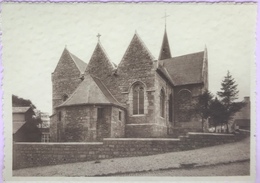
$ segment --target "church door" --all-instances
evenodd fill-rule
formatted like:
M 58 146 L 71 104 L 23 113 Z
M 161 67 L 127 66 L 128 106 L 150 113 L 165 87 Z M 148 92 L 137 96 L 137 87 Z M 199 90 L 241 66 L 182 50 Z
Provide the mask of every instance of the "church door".
M 102 140 L 102 139 L 110 136 L 108 136 L 109 134 L 109 130 L 108 132 L 109 128 L 106 120 L 105 109 L 106 108 L 97 108 L 97 140 Z

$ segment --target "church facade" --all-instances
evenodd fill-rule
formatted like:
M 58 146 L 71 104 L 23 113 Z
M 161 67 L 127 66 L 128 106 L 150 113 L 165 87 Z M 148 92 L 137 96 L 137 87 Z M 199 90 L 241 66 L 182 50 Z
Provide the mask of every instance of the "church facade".
M 208 65 L 207 48 L 203 51 L 175 57 L 172 57 L 166 30 L 165 28 L 160 54 L 158 59 L 154 58 L 137 33 L 135 33 L 120 63 L 116 65 L 110 61 L 99 39 L 88 65 L 71 53 L 66 47 L 62 54 L 54 72 L 52 74 L 53 93 L 52 97 L 53 105 L 53 114 L 51 117 L 51 140 L 61 142 L 76 142 L 99 141 L 105 138 L 139 138 L 172 137 L 178 136 L 181 132 L 194 131 L 202 131 L 201 122 L 194 112 L 194 107 L 200 94 L 208 88 Z

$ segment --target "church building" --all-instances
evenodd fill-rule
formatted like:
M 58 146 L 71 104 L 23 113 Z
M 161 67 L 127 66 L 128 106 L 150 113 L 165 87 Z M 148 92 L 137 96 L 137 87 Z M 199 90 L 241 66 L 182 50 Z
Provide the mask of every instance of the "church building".
M 100 35 L 98 35 L 98 41 L 88 64 L 84 62 L 65 48 L 56 67 L 52 75 L 52 83 L 53 91 L 52 95 L 53 107 L 53 114 L 51 117 L 51 141 L 56 142 L 77 142 L 100 141 L 104 138 L 145 138 L 168 137 L 176 137 L 181 134 L 190 131 L 202 131 L 201 122 L 194 112 L 194 108 L 200 94 L 208 88 L 208 65 L 207 48 L 203 51 L 179 56 L 172 56 L 166 29 L 165 29 L 160 52 L 158 59 L 154 58 L 138 34 L 135 33 L 120 63 L 117 65 L 110 60 L 101 44 Z

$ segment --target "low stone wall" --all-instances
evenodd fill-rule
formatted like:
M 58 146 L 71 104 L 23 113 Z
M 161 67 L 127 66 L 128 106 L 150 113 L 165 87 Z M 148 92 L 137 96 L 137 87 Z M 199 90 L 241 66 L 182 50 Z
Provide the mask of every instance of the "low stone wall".
M 240 140 L 245 135 L 218 134 L 188 133 L 188 136 L 181 137 L 178 139 L 146 138 L 140 139 L 142 138 L 108 138 L 103 140 L 103 142 L 81 143 L 13 143 L 13 169 L 18 169 L 32 167 L 78 162 L 123 157 L 141 156 L 157 154 L 194 149 L 208 146 L 212 146 L 217 144 L 228 143 Z

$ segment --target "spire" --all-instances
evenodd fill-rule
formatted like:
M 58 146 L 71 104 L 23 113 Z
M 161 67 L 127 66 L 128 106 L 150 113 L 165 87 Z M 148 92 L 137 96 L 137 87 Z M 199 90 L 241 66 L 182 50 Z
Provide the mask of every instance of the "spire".
M 166 28 L 165 26 L 165 30 L 163 39 L 161 48 L 159 58 L 157 59 L 162 60 L 167 59 L 172 57 L 171 54 L 170 48 L 169 44 L 168 39 Z

